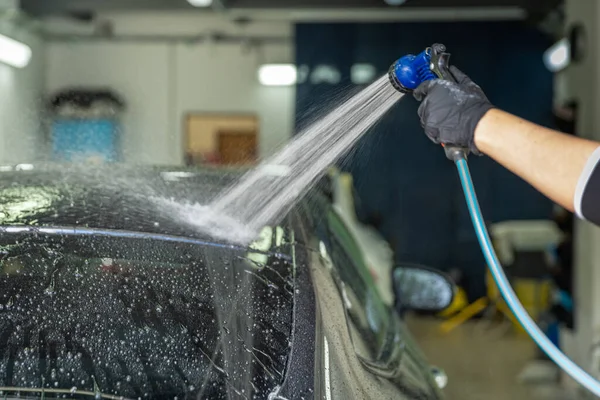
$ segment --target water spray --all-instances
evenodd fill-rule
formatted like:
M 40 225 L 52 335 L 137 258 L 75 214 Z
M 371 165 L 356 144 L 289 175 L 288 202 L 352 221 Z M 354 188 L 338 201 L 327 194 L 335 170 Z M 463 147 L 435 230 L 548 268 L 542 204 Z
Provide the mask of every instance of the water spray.
M 600 396 L 600 382 L 589 374 L 576 364 L 554 345 L 541 330 L 522 305 L 507 278 L 499 261 L 494 249 L 481 213 L 467 162 L 468 149 L 448 144 L 442 144 L 447 157 L 454 162 L 457 167 L 470 215 L 480 246 L 492 275 L 504 299 L 518 321 L 533 340 L 563 371 L 596 396 Z M 423 82 L 434 79 L 442 79 L 456 82 L 448 68 L 450 54 L 446 52 L 445 45 L 435 44 L 416 55 L 409 54 L 396 61 L 390 68 L 388 74 L 391 85 L 397 90 L 404 94 L 411 93 Z

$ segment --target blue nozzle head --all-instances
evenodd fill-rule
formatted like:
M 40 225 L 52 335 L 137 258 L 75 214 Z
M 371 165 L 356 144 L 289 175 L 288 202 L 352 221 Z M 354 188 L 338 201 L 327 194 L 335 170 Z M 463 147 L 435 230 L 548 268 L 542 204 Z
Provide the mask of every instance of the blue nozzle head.
M 402 57 L 392 64 L 388 72 L 389 78 L 392 85 L 395 89 L 402 93 L 409 93 L 416 89 L 421 83 L 427 80 L 435 79 L 436 77 L 432 70 L 433 69 L 431 55 L 432 49 L 428 48 L 416 56 L 411 54 Z

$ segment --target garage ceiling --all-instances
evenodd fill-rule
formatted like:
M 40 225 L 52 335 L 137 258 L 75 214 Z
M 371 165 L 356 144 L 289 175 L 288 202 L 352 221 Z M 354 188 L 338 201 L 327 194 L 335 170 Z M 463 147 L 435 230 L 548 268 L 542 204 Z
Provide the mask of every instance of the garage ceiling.
M 35 16 L 44 16 L 77 13 L 90 13 L 112 11 L 190 10 L 194 9 L 186 0 L 20 0 L 23 10 Z M 298 9 L 338 9 L 342 10 L 368 8 L 373 9 L 383 9 L 391 7 L 383 0 L 215 0 L 227 9 L 269 9 L 273 10 Z M 561 3 L 561 0 L 406 0 L 404 4 L 398 7 L 410 9 L 445 8 L 460 8 L 471 7 L 480 8 L 516 7 L 524 9 L 531 15 L 544 15 Z M 206 12 L 206 9 L 195 9 L 199 12 Z

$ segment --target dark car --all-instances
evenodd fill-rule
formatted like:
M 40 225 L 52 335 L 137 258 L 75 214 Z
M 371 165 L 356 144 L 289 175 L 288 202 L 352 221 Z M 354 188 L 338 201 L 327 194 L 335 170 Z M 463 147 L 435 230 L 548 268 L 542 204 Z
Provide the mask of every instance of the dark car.
M 182 220 L 165 204 L 206 203 L 238 176 L 214 170 L 182 170 L 159 168 L 88 168 L 69 166 L 21 166 L 0 170 L 0 398 L 213 399 L 442 399 L 436 376 L 412 340 L 396 310 L 383 304 L 348 230 L 332 210 L 326 194 L 317 187 L 275 226 L 265 227 L 253 244 L 241 246 L 214 238 Z

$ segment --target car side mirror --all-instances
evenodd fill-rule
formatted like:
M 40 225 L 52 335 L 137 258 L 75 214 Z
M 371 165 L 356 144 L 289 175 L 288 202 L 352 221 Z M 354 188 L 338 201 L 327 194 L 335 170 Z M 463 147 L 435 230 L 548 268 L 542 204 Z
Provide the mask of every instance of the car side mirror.
M 443 311 L 451 305 L 453 301 L 455 293 L 455 285 L 451 278 L 442 272 L 423 266 L 411 264 L 402 264 L 396 266 L 393 271 L 393 287 L 395 295 L 396 309 L 401 313 L 409 310 L 435 313 Z

